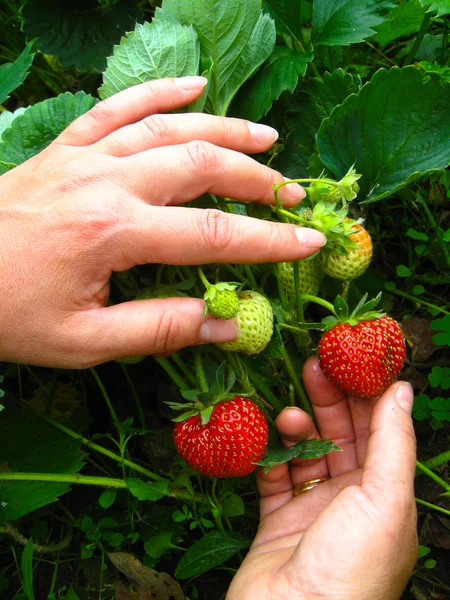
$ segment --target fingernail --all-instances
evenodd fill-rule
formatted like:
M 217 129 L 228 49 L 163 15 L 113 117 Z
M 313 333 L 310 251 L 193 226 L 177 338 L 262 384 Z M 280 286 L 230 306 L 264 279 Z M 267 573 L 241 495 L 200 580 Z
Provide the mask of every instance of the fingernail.
M 229 320 L 209 319 L 202 324 L 199 333 L 199 341 L 209 343 L 220 343 L 233 341 L 240 337 L 240 330 L 235 319 Z
M 324 246 L 327 242 L 327 238 L 320 232 L 314 229 L 303 227 L 298 227 L 295 231 L 297 237 L 299 241 L 303 246 L 315 248 L 319 248 Z
M 414 398 L 413 390 L 411 384 L 408 382 L 398 382 L 395 392 L 395 398 L 400 407 L 404 410 L 411 415 L 413 406 Z
M 188 76 L 175 79 L 175 83 L 180 87 L 185 90 L 192 90 L 201 88 L 205 87 L 208 81 L 205 77 L 199 76 Z
M 293 410 L 297 411 L 304 412 L 302 409 L 296 406 L 290 406 L 283 408 L 281 412 L 283 412 Z
M 270 144 L 274 142 L 278 139 L 279 135 L 277 131 L 272 127 L 260 124 L 249 122 L 248 125 L 249 130 L 254 140 L 258 143 L 264 145 Z

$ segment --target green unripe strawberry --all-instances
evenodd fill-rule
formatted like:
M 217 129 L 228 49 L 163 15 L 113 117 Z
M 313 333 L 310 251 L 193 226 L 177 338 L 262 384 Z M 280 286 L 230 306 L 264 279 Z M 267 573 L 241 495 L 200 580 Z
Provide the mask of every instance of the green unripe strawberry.
M 235 317 L 238 311 L 239 303 L 239 297 L 236 291 L 236 285 L 227 283 L 219 283 L 209 287 L 204 295 L 205 305 L 205 313 L 213 316 L 218 319 L 223 319 L 227 320 Z
M 337 252 L 321 252 L 320 256 L 321 266 L 322 270 L 331 277 L 345 281 L 349 281 L 362 275 L 369 265 L 371 260 L 373 251 L 371 238 L 369 233 L 359 224 L 346 218 L 346 222 L 351 222 L 352 229 L 356 231 L 348 236 L 349 240 L 356 246 L 346 248 L 346 252 L 342 254 Z
M 265 296 L 253 291 L 247 291 L 239 293 L 239 305 L 236 317 L 241 333 L 240 337 L 236 341 L 218 344 L 221 349 L 231 351 L 242 352 L 248 354 L 257 354 L 263 351 L 270 341 L 273 333 L 273 311 L 270 302 Z
M 319 279 L 320 271 L 317 256 L 313 259 L 309 260 L 302 260 L 297 262 L 299 275 L 299 289 L 301 294 L 318 295 L 320 281 Z M 295 291 L 294 270 L 292 262 L 278 263 L 278 278 L 280 283 L 286 294 L 288 301 L 295 297 Z

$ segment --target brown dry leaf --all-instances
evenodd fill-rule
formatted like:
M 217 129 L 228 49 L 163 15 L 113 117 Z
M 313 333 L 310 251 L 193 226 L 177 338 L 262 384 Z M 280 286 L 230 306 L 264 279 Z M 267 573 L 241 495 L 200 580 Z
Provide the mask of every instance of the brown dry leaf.
M 116 568 L 130 580 L 136 584 L 130 589 L 123 585 L 116 585 L 115 600 L 184 600 L 184 595 L 180 585 L 169 574 L 159 572 L 143 565 L 137 558 L 130 554 L 123 552 L 116 552 L 114 553 L 108 553 L 108 557 Z
M 439 347 L 432 342 L 432 338 L 435 332 L 431 331 L 429 326 L 431 321 L 426 319 L 414 318 L 402 321 L 402 329 L 409 347 L 412 349 L 412 361 L 421 362 L 428 360 Z

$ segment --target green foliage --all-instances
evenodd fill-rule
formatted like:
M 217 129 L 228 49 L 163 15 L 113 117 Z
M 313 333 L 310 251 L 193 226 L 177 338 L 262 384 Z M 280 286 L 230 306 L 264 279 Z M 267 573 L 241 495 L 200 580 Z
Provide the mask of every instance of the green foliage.
M 75 95 L 68 92 L 55 98 L 48 99 L 29 108 L 21 114 L 14 118 L 9 128 L 3 131 L 0 144 L 0 160 L 17 166 L 37 154 L 49 145 L 71 122 L 91 108 L 97 100 L 81 91 Z
M 380 25 L 376 28 L 377 32 L 372 40 L 384 46 L 396 39 L 417 32 L 422 22 L 425 12 L 419 0 L 407 0 L 399 3 L 389 14 L 387 19 Z
M 4 102 L 14 90 L 22 84 L 26 77 L 33 61 L 35 55 L 33 51 L 35 45 L 34 42 L 30 42 L 16 60 L 12 63 L 5 63 L 0 66 L 0 105 Z
M 447 167 L 450 161 L 450 113 L 446 108 L 450 102 L 450 86 L 441 84 L 435 79 L 424 82 L 420 73 L 414 66 L 401 69 L 381 70 L 360 90 L 359 94 L 350 96 L 322 124 L 317 137 L 320 157 L 324 164 L 338 177 L 343 177 L 349 165 L 354 164 L 357 172 L 362 174 L 360 196 L 367 202 L 373 202 L 391 195 L 400 188 L 426 174 Z M 373 131 L 374 135 L 366 135 L 366 131 Z
M 267 473 L 273 466 L 287 462 L 295 458 L 305 460 L 318 458 L 333 451 L 338 451 L 342 449 L 332 442 L 319 440 L 304 440 L 288 448 L 268 448 L 265 457 L 257 464 L 264 467 Z
M 88 71 L 91 67 L 101 71 L 106 66 L 106 57 L 111 53 L 113 46 L 125 32 L 131 30 L 142 17 L 136 1 L 130 0 L 122 0 L 111 6 L 99 6 L 96 0 L 80 0 L 76 3 L 57 0 L 28 0 L 22 11 L 23 19 L 23 28 L 28 37 L 38 38 L 39 48 L 43 54 L 56 55 L 64 66 L 75 65 L 78 69 Z
M 103 85 L 99 90 L 100 97 L 105 98 L 134 85 L 155 79 L 191 75 L 197 75 L 199 71 L 200 50 L 197 34 L 192 26 L 187 27 L 167 19 L 162 19 L 136 26 L 135 30 L 122 39 L 120 45 L 115 47 L 113 54 L 107 61 L 107 68 L 103 74 Z
M 339 45 L 346 45 L 361 42 L 375 34 L 375 27 L 383 22 L 386 18 L 386 10 L 394 6 L 393 2 L 382 0 L 337 0 L 333 2 L 326 0 L 315 0 L 314 4 L 311 40 L 315 46 L 322 45 L 332 46 Z
M 197 576 L 221 564 L 225 561 L 230 558 L 242 549 L 250 546 L 250 541 L 241 535 L 233 534 L 226 534 L 219 531 L 213 531 L 205 535 L 205 536 L 189 548 L 183 556 L 178 564 L 175 574 L 177 578 L 184 579 Z
M 433 336 L 433 342 L 438 345 L 443 346 L 450 346 L 450 316 L 449 314 L 444 317 L 439 319 L 434 320 L 430 325 L 430 329 L 440 332 Z
M 450 0 L 420 0 L 421 4 L 428 9 L 428 11 L 437 13 L 437 16 L 442 16 L 450 14 Z
M 25 416 L 17 409 L 9 407 L 0 414 L 0 464 L 4 465 L 8 471 L 24 473 L 30 472 L 51 473 L 75 473 L 83 467 L 84 463 L 81 458 L 80 449 L 80 440 L 71 439 L 35 417 L 29 415 Z M 54 501 L 60 496 L 69 491 L 70 487 L 66 483 L 30 481 L 2 481 L 0 485 L 0 523 L 15 520 Z M 16 443 L 19 438 L 21 443 Z

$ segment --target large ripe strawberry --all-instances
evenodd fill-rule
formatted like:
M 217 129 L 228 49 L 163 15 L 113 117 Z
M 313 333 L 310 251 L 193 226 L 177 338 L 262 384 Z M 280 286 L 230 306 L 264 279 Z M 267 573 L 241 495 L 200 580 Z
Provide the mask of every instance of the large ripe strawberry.
M 349 224 L 351 224 L 352 230 L 357 230 L 348 236 L 349 240 L 357 246 L 346 248 L 342 253 L 335 251 L 330 252 L 322 251 L 320 255 L 322 269 L 325 273 L 334 278 L 346 281 L 352 280 L 362 275 L 369 265 L 372 257 L 372 243 L 370 235 L 364 227 L 356 222 L 349 219 L 344 220 Z
M 263 413 L 253 402 L 246 398 L 236 395 L 232 400 L 225 400 L 214 405 L 208 423 L 203 425 L 201 415 L 192 416 L 183 421 L 175 423 L 173 437 L 178 453 L 189 465 L 203 474 L 212 477 L 235 477 L 247 475 L 252 472 L 265 453 L 268 441 L 268 426 Z
M 354 324 L 348 322 L 338 323 L 323 335 L 319 343 L 318 350 L 320 365 L 328 380 L 347 393 L 363 397 L 372 397 L 380 395 L 386 388 L 396 380 L 404 365 L 406 353 L 405 339 L 398 323 L 389 316 L 383 316 L 366 320 L 362 320 Z
M 299 289 L 301 294 L 317 295 L 320 283 L 319 276 L 320 273 L 319 268 L 318 258 L 316 257 L 310 260 L 302 260 L 297 262 L 299 275 Z M 278 278 L 281 285 L 285 292 L 288 300 L 292 300 L 295 296 L 294 268 L 292 262 L 278 263 Z
M 241 333 L 239 338 L 232 342 L 221 343 L 217 345 L 224 350 L 241 352 L 249 354 L 257 354 L 263 351 L 271 339 L 273 332 L 273 311 L 270 302 L 265 296 L 253 291 L 246 291 L 239 293 L 239 304 L 236 318 Z

